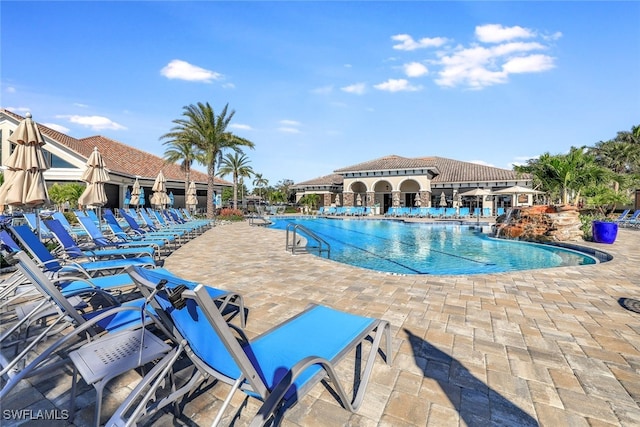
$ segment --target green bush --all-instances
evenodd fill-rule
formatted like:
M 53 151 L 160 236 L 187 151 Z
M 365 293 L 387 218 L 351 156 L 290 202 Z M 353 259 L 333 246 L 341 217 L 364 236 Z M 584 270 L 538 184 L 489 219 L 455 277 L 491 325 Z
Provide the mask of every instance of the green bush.
M 63 213 L 68 222 L 73 225 L 78 224 L 78 221 L 74 213 L 70 212 L 65 212 Z

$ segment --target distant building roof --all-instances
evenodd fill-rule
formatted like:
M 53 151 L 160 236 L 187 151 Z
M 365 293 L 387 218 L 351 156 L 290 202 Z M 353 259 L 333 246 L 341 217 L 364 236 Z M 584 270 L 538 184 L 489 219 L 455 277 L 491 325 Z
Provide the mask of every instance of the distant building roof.
M 38 127 L 43 134 L 87 159 L 96 146 L 99 150 L 105 162 L 105 166 L 112 172 L 133 176 L 137 175 L 146 178 L 154 179 L 162 169 L 166 179 L 184 181 L 186 176 L 177 163 L 167 163 L 160 157 L 103 136 L 94 136 L 77 139 L 38 123 Z M 200 183 L 206 183 L 208 178 L 207 174 L 192 169 L 190 179 Z M 0 109 L 0 112 L 18 121 L 24 120 L 21 116 L 5 109 Z M 231 186 L 231 183 L 216 177 L 215 182 L 220 185 Z
M 418 169 L 428 168 L 438 173 L 430 182 L 435 183 L 457 183 L 491 181 L 510 181 L 531 179 L 530 174 L 520 174 L 511 170 L 434 156 L 430 157 L 408 158 L 395 155 L 391 155 L 335 170 L 333 174 L 297 183 L 296 186 L 336 185 L 342 184 L 345 174 L 356 172 L 394 170 Z
M 408 158 L 395 155 L 390 155 L 351 166 L 335 170 L 334 173 L 343 173 L 367 171 L 393 170 L 419 168 L 429 168 L 434 169 L 436 166 L 433 161 L 434 158 Z

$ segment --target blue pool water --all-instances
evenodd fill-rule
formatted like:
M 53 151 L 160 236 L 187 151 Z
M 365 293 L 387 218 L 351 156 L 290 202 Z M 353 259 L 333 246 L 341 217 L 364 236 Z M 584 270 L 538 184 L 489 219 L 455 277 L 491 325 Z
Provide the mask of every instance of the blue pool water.
M 597 263 L 594 258 L 582 253 L 554 246 L 490 238 L 471 226 L 456 224 L 409 223 L 385 220 L 361 220 L 278 218 L 272 227 L 283 230 L 291 223 L 304 225 L 331 245 L 330 260 L 379 271 L 400 274 L 479 274 Z

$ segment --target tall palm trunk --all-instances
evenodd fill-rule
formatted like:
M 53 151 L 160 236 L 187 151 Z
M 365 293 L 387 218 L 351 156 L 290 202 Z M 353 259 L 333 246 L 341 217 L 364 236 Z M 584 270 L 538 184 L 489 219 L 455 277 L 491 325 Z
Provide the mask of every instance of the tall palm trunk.
M 214 195 L 215 187 L 215 183 L 214 179 L 215 173 L 215 159 L 209 162 L 207 169 L 208 174 L 207 189 L 207 219 L 214 219 L 215 217 Z
M 238 203 L 238 193 L 237 189 L 238 185 L 238 177 L 237 173 L 234 173 L 233 176 L 233 184 L 234 184 L 233 188 L 234 208 L 235 209 L 237 210 Z

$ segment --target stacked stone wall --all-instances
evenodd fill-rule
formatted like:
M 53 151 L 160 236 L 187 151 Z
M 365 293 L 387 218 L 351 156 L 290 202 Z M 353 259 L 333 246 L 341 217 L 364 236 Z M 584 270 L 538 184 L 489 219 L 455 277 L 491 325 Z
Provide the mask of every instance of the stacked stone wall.
M 504 215 L 498 218 L 496 224 L 496 236 L 514 239 L 545 242 L 552 241 L 583 241 L 583 233 L 581 229 L 581 222 L 577 208 L 570 206 L 533 206 L 514 209 L 510 215 Z

